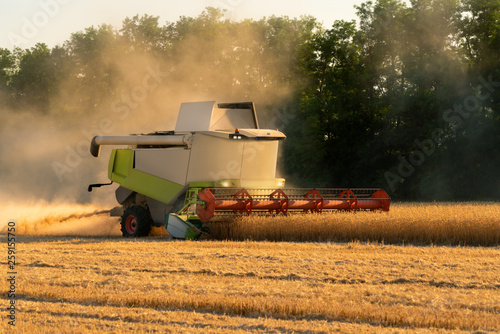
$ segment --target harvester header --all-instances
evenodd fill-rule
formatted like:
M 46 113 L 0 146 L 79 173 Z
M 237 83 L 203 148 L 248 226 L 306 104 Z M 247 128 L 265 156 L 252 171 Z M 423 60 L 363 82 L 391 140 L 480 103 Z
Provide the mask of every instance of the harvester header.
M 123 146 L 127 148 L 112 148 L 108 168 L 109 179 L 120 184 L 116 191 L 116 197 L 123 213 L 121 222 L 123 235 L 136 237 L 148 235 L 152 226 L 166 226 L 168 232 L 175 238 L 196 238 L 205 232 L 204 223 L 215 220 L 222 216 L 260 214 L 286 214 L 290 212 L 319 213 L 328 210 L 376 210 L 389 211 L 390 197 L 382 189 L 286 189 L 284 179 L 275 177 L 279 143 L 287 137 L 277 129 L 260 129 L 253 102 L 233 103 L 207 102 L 182 103 L 174 130 L 127 136 L 97 136 L 92 139 L 90 150 L 93 156 L 98 157 L 102 145 Z M 98 187 L 106 184 L 92 184 L 88 188 Z

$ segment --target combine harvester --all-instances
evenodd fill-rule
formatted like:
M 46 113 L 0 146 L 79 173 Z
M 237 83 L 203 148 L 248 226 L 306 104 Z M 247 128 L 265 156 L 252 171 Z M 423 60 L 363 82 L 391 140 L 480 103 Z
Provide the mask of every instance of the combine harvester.
M 139 237 L 148 235 L 152 226 L 165 226 L 171 237 L 183 239 L 195 239 L 206 232 L 202 224 L 229 215 L 274 214 L 287 214 L 291 212 L 318 213 L 327 210 L 376 210 L 389 211 L 390 199 L 386 192 L 380 189 L 284 189 L 285 179 L 275 177 L 279 142 L 287 137 L 278 130 L 260 129 L 253 103 L 217 103 L 211 102 L 182 103 L 174 131 L 157 132 L 148 134 L 124 136 L 97 136 L 92 139 L 90 151 L 93 156 L 98 157 L 101 145 L 128 145 L 126 149 L 112 149 L 107 173 L 111 183 L 89 185 L 88 190 L 115 182 L 120 184 L 116 191 L 116 199 L 121 205 L 121 230 L 124 237 Z

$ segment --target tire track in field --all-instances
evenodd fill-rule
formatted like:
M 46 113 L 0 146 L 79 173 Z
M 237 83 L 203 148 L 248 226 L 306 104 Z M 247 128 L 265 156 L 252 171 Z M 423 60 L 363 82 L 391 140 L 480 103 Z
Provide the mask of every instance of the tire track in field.
M 495 322 L 493 313 L 480 323 L 458 325 L 448 313 L 444 312 L 443 317 L 438 317 L 431 319 L 424 315 L 411 319 L 399 317 L 390 307 L 376 315 L 379 306 L 373 305 L 370 313 L 360 312 L 358 307 L 342 307 L 334 310 L 323 309 L 323 313 L 309 310 L 305 305 L 290 305 L 283 307 L 277 307 L 264 297 L 244 300 L 229 301 L 225 299 L 202 298 L 198 300 L 181 299 L 164 297 L 161 300 L 152 296 L 137 298 L 131 297 L 125 300 L 123 298 L 115 299 L 106 294 L 99 294 L 90 296 L 83 294 L 71 298 L 65 297 L 49 291 L 18 294 L 18 300 L 37 301 L 60 304 L 65 303 L 96 307 L 125 307 L 129 309 L 145 308 L 155 310 L 165 310 L 215 314 L 223 316 L 233 316 L 252 319 L 265 317 L 276 320 L 287 320 L 341 322 L 352 324 L 362 324 L 374 326 L 382 326 L 386 328 L 417 329 L 437 328 L 447 330 L 465 330 L 478 329 L 495 330 L 489 327 L 484 321 L 491 325 Z
M 210 269 L 190 270 L 179 269 L 175 270 L 162 269 L 160 270 L 148 269 L 129 269 L 133 272 L 143 272 L 163 274 L 165 275 L 153 275 L 152 278 L 161 278 L 167 275 L 204 275 L 218 277 L 250 278 L 253 277 L 260 279 L 278 281 L 291 281 L 318 282 L 334 284 L 343 284 L 350 285 L 357 284 L 380 285 L 405 284 L 421 284 L 441 288 L 470 289 L 500 290 L 500 284 L 482 284 L 478 283 L 460 284 L 452 282 L 431 280 L 399 278 L 391 280 L 378 280 L 368 281 L 364 279 L 350 279 L 326 277 L 321 278 L 305 277 L 292 273 L 285 275 L 263 275 L 252 272 L 243 273 L 219 272 Z
M 241 273 L 223 272 L 219 272 L 209 269 L 192 270 L 178 269 L 163 269 L 159 270 L 151 269 L 132 269 L 128 271 L 135 272 L 144 272 L 156 274 L 151 278 L 165 278 L 169 275 L 202 275 L 218 277 L 253 278 L 276 281 L 298 281 L 318 283 L 341 284 L 349 285 L 360 284 L 374 285 L 421 284 L 441 288 L 468 289 L 500 290 L 500 284 L 485 284 L 477 283 L 460 284 L 448 281 L 399 278 L 391 280 L 376 280 L 370 281 L 363 279 L 351 279 L 327 277 L 317 278 L 302 276 L 292 273 L 285 275 L 263 275 L 252 272 Z M 29 264 L 17 264 L 19 266 L 66 269 L 65 265 L 59 264 L 52 264 L 40 261 L 36 261 Z M 88 267 L 77 267 L 71 266 L 71 269 L 89 269 L 102 274 L 102 269 L 98 267 L 86 268 Z M 106 274 L 106 276 L 115 275 L 112 271 Z M 0 265 L 6 265 L 6 262 L 0 262 Z
M 193 314 L 185 314 L 186 311 L 177 309 L 163 310 L 149 310 L 142 307 L 133 307 L 133 316 L 122 314 L 131 309 L 118 306 L 98 306 L 81 302 L 68 300 L 33 297 L 31 296 L 23 295 L 17 299 L 32 303 L 34 307 L 30 308 L 25 306 L 21 312 L 24 314 L 31 314 L 40 319 L 46 319 L 50 317 L 54 317 L 62 320 L 65 318 L 73 318 L 79 322 L 83 319 L 98 322 L 108 322 L 112 325 L 115 324 L 120 326 L 124 324 L 133 325 L 144 324 L 145 322 L 167 327 L 175 326 L 187 329 L 192 328 L 216 331 L 224 330 L 237 331 L 261 331 L 279 333 L 286 332 L 287 328 L 279 326 L 246 323 L 239 321 L 239 325 L 228 325 L 226 321 L 217 321 L 221 316 L 214 316 L 213 323 L 204 319 L 193 319 Z M 321 330 L 314 330 L 309 328 L 306 330 L 294 329 L 293 333 L 303 334 L 310 333 L 325 334 L 328 332 Z M 180 313 L 180 317 L 187 319 L 183 321 L 172 319 L 172 313 Z M 49 303 L 55 305 L 59 311 L 50 310 L 49 307 L 44 307 L 43 303 Z M 197 316 L 205 314 L 211 315 L 211 312 L 196 311 Z M 224 315 L 224 318 L 241 318 L 229 315 Z M 79 311 L 63 311 L 73 307 Z M 251 321 L 255 317 L 242 317 L 247 319 Z M 112 314 L 103 314 L 106 312 L 112 311 Z M 102 327 L 110 327 L 103 323 Z M 145 313 L 149 315 L 145 320 Z

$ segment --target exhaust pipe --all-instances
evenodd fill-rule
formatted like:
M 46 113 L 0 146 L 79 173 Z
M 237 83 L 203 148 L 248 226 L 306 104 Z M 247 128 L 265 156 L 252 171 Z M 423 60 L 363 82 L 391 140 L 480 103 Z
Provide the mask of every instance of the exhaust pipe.
M 101 145 L 161 145 L 184 146 L 189 146 L 189 143 L 192 136 L 191 134 L 186 134 L 182 135 L 156 135 L 134 136 L 96 136 L 92 139 L 90 149 L 91 154 L 95 157 L 98 157 L 100 153 L 100 149 Z

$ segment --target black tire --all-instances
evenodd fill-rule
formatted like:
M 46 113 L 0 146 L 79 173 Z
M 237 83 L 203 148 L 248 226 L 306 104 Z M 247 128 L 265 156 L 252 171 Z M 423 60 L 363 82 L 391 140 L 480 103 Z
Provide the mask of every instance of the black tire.
M 141 237 L 148 236 L 151 230 L 152 225 L 153 221 L 149 212 L 145 207 L 139 205 L 135 205 L 126 209 L 121 219 L 121 230 L 124 237 Z

